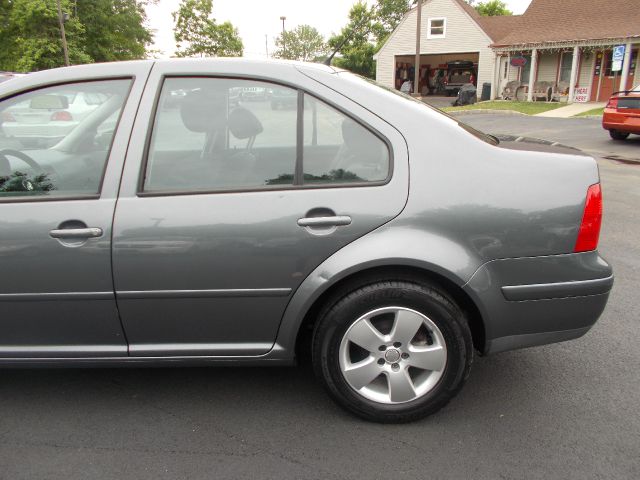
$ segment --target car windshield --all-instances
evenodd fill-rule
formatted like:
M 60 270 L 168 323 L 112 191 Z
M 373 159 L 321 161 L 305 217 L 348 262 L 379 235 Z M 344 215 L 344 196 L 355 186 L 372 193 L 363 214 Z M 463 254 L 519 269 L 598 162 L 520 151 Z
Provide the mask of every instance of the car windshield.
M 457 123 L 458 126 L 481 140 L 492 145 L 499 145 L 499 139 L 493 136 L 480 131 L 468 125 L 449 114 L 409 95 L 393 88 L 381 84 L 371 79 L 349 72 L 343 71 L 342 74 L 346 74 L 358 79 L 363 80 L 370 84 L 390 92 L 408 101 L 413 102 L 447 117 Z

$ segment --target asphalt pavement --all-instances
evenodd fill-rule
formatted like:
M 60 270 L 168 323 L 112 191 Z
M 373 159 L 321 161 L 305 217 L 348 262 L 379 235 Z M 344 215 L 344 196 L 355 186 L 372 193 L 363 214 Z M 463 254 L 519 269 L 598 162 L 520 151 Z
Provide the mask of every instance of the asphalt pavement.
M 458 397 L 436 415 L 409 425 L 378 425 L 360 421 L 335 406 L 323 392 L 309 368 L 267 368 L 48 370 L 0 370 L 0 479 L 345 479 L 381 478 L 406 479 L 640 479 L 640 360 L 639 335 L 640 221 L 640 164 L 599 160 L 606 206 L 600 251 L 613 264 L 616 280 L 607 309 L 598 324 L 583 338 L 570 342 L 476 358 L 468 383 Z M 543 136 L 575 146 L 607 145 L 606 132 L 600 131 L 596 140 L 592 121 L 581 119 L 560 120 L 494 115 L 472 115 L 464 120 L 488 132 Z M 620 151 L 638 157 L 638 143 L 630 143 Z
M 631 135 L 627 140 L 619 141 L 611 139 L 607 131 L 602 128 L 600 118 L 549 118 L 534 116 L 508 114 L 478 113 L 470 111 L 463 114 L 457 113 L 456 118 L 482 131 L 495 134 L 503 133 L 540 138 L 579 148 L 595 155 L 604 156 L 612 156 L 624 159 L 640 161 L 640 135 Z

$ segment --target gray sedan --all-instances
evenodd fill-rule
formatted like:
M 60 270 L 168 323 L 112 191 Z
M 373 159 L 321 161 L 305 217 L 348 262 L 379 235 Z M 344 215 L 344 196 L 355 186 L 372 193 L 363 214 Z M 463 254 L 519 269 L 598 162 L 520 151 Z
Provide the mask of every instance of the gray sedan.
M 538 140 L 487 136 L 417 101 L 332 67 L 307 64 L 208 59 L 176 61 L 148 61 L 81 66 L 32 74 L 0 85 L 0 307 L 0 366 L 259 365 L 292 364 L 309 353 L 319 379 L 339 405 L 366 419 L 383 422 L 411 421 L 439 410 L 459 391 L 468 376 L 475 351 L 482 355 L 572 339 L 585 335 L 603 311 L 613 282 L 612 270 L 597 250 L 602 213 L 602 198 L 596 161 L 577 150 Z M 17 104 L 34 109 L 31 136 L 47 138 L 48 124 L 65 117 L 69 94 L 102 98 L 53 146 L 35 142 L 28 148 L 3 127 Z M 295 99 L 290 108 L 273 109 L 270 97 L 245 99 L 237 91 L 277 92 Z

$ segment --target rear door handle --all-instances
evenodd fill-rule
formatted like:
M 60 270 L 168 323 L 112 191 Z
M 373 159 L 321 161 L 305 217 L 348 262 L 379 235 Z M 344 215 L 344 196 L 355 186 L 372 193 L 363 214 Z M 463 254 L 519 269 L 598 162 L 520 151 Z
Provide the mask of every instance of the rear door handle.
M 351 217 L 342 215 L 342 216 L 313 217 L 302 218 L 298 219 L 297 224 L 302 227 L 309 227 L 313 228 L 315 227 L 319 228 L 326 227 L 343 226 L 350 225 L 352 221 Z
M 49 234 L 52 238 L 61 239 L 81 239 L 101 237 L 103 235 L 103 231 L 101 228 L 89 227 L 87 228 L 54 229 L 50 231 Z

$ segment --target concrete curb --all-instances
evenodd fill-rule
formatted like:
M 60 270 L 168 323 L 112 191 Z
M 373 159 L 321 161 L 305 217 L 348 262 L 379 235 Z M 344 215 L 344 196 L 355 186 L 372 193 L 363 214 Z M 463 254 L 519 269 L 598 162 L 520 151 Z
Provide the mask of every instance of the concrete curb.
M 507 115 L 528 116 L 532 116 L 527 114 L 511 110 L 482 109 L 474 109 L 470 110 L 450 111 L 444 111 L 453 116 L 463 115 L 484 114 L 502 114 Z

